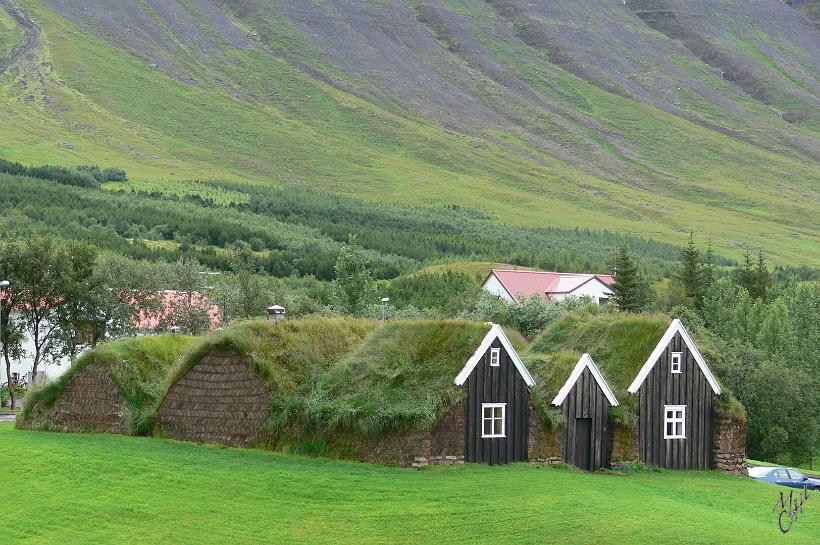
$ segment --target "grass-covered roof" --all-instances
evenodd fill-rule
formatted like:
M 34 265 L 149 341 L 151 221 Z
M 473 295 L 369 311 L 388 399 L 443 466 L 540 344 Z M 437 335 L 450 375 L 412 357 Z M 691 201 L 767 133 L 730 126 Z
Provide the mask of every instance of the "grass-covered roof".
M 311 317 L 297 320 L 285 320 L 274 324 L 265 320 L 254 320 L 237 323 L 223 330 L 217 331 L 205 338 L 187 354 L 168 377 L 167 387 L 175 382 L 200 360 L 210 350 L 234 350 L 246 360 L 254 371 L 263 379 L 272 391 L 286 391 L 301 387 L 310 382 L 319 373 L 354 349 L 378 323 L 373 321 L 348 318 Z
M 410 427 L 433 427 L 450 407 L 463 396 L 463 390 L 454 384 L 454 378 L 480 344 L 489 329 L 489 325 L 463 321 L 397 321 L 386 324 L 369 335 L 357 350 L 334 366 L 319 378 L 315 387 L 301 402 L 302 417 L 317 428 L 343 430 L 373 434 L 385 431 L 406 429 Z
M 614 410 L 615 418 L 627 425 L 634 423 L 638 399 L 636 395 L 628 393 L 627 389 L 663 335 L 672 320 L 665 314 L 604 313 L 569 313 L 555 321 L 543 332 L 533 340 L 523 358 L 530 371 L 536 379 L 536 386 L 532 396 L 549 403 L 567 379 L 581 355 L 586 352 L 590 354 L 621 405 Z M 711 345 L 711 339 L 697 332 L 689 331 L 714 373 L 722 354 Z M 740 416 L 746 416 L 742 408 L 734 399 L 731 393 L 724 389 L 723 395 L 718 398 L 717 406 L 733 411 Z

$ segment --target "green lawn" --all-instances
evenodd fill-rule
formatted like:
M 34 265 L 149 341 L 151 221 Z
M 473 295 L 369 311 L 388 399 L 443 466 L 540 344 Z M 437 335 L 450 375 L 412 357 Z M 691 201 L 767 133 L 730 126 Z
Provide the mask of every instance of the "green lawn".
M 412 543 L 416 544 L 485 543 L 581 544 L 636 543 L 718 543 L 769 544 L 781 538 L 771 511 L 778 489 L 771 485 L 719 473 L 663 472 L 588 475 L 569 470 L 522 465 L 502 467 L 468 466 L 418 471 L 283 455 L 264 451 L 217 448 L 156 439 L 95 435 L 79 435 L 18 431 L 6 424 L 0 426 L 0 481 L 5 499 L 0 528 L 3 543 L 186 543 L 335 543 Z M 812 500 L 788 536 L 789 543 L 816 543 L 820 530 L 820 499 Z

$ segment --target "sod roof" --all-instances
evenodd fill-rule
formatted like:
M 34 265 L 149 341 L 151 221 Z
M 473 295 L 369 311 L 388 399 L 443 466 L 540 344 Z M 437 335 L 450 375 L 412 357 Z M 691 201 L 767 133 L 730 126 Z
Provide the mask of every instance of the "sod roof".
M 321 372 L 358 346 L 369 332 L 375 328 L 378 322 L 366 320 L 317 317 L 295 320 L 286 320 L 276 323 L 263 320 L 254 320 L 237 323 L 223 330 L 217 331 L 200 341 L 180 362 L 169 376 L 166 386 L 173 384 L 192 367 L 210 350 L 234 350 L 242 356 L 273 392 L 299 388 L 309 383 Z
M 627 389 L 637 375 L 670 324 L 671 320 L 668 316 L 660 314 L 602 313 L 579 313 L 569 313 L 555 321 L 533 340 L 523 358 L 537 382 L 532 397 L 553 399 L 569 376 L 581 355 L 586 352 L 590 354 L 621 405 L 612 410 L 615 418 L 625 425 L 634 425 L 638 399 L 637 395 L 628 393 Z M 708 336 L 689 331 L 714 373 L 721 355 Z M 718 406 L 745 417 L 743 409 L 726 389 L 718 399 Z

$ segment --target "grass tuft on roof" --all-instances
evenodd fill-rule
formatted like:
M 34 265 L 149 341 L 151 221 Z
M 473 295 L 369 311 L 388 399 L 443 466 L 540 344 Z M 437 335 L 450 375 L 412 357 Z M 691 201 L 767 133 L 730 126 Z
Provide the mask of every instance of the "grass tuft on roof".
M 211 334 L 194 347 L 169 375 L 166 386 L 169 387 L 184 375 L 211 349 L 223 351 L 232 349 L 242 356 L 272 391 L 287 390 L 300 387 L 311 381 L 317 374 L 354 349 L 378 323 L 374 321 L 348 318 L 309 317 L 297 320 L 285 320 L 274 324 L 262 319 L 241 322 Z
M 360 433 L 369 435 L 413 429 L 432 429 L 455 403 L 464 396 L 463 389 L 454 384 L 454 379 L 490 329 L 489 325 L 457 320 L 439 321 L 422 320 L 390 322 L 371 333 L 357 350 L 320 377 L 314 389 L 304 398 L 295 403 L 302 418 L 311 426 L 322 431 Z M 520 335 L 510 334 L 512 341 L 522 347 L 524 342 Z

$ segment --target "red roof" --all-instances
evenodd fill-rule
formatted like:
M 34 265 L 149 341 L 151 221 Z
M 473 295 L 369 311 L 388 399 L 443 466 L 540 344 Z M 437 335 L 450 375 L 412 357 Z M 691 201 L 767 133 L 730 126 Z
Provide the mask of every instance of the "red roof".
M 489 275 L 495 275 L 504 287 L 515 299 L 529 298 L 536 293 L 545 299 L 549 299 L 550 295 L 571 293 L 591 280 L 596 279 L 608 286 L 612 285 L 616 281 L 612 275 L 551 272 L 516 270 L 492 269 Z
M 158 310 L 140 310 L 138 319 L 133 323 L 137 330 L 154 330 L 159 327 L 163 320 L 172 316 L 176 304 L 184 301 L 187 297 L 187 293 L 171 290 L 159 292 L 155 296 L 159 304 Z M 207 297 L 198 292 L 191 292 L 191 302 L 192 306 L 200 309 L 207 310 L 212 327 L 219 325 L 220 319 L 221 309 L 216 305 L 211 304 Z

